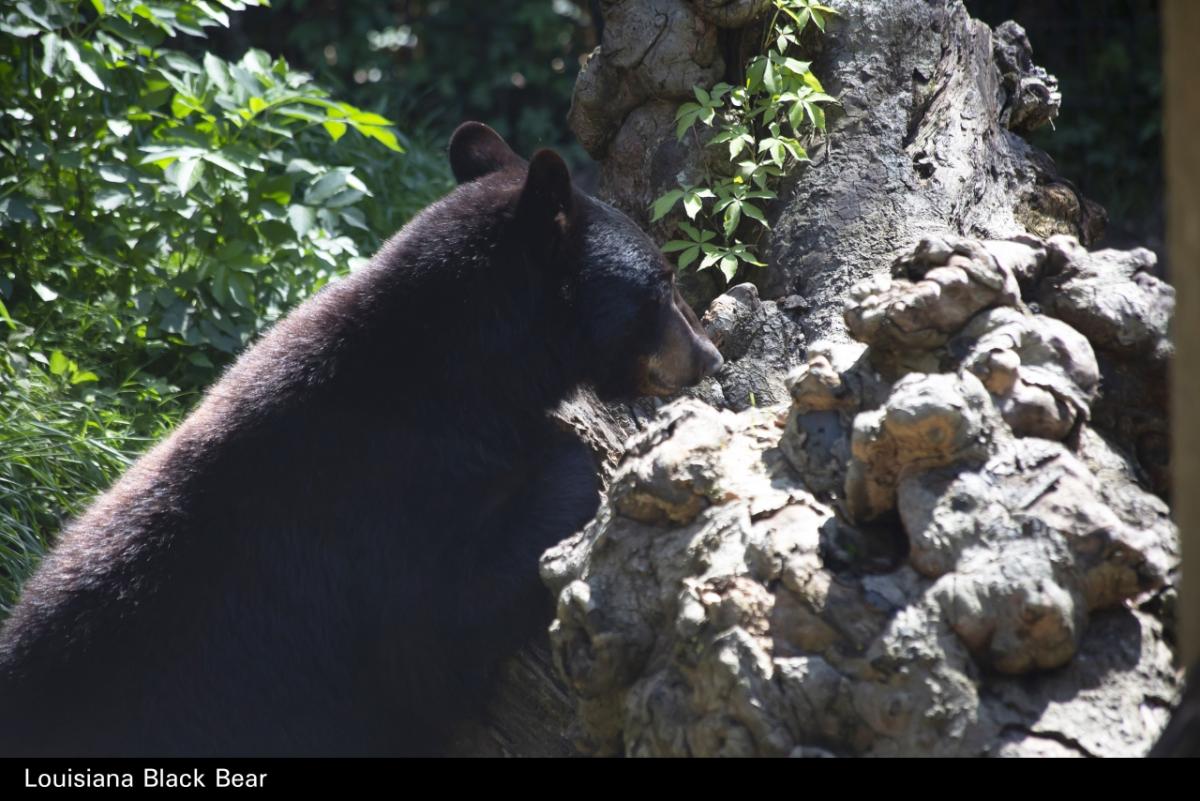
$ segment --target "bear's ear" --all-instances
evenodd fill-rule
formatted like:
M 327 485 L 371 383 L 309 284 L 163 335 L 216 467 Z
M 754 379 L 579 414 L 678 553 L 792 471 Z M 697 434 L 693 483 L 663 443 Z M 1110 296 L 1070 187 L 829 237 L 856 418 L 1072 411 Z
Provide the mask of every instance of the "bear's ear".
M 458 127 L 452 135 L 449 144 L 449 158 L 454 176 L 459 183 L 465 183 L 505 168 L 520 166 L 524 163 L 494 130 L 480 122 L 465 122 Z
M 528 224 L 539 227 L 553 223 L 563 226 L 571 214 L 573 203 L 573 193 L 570 175 L 567 166 L 559 155 L 551 150 L 543 149 L 536 152 L 530 163 L 525 184 L 521 193 L 518 215 Z

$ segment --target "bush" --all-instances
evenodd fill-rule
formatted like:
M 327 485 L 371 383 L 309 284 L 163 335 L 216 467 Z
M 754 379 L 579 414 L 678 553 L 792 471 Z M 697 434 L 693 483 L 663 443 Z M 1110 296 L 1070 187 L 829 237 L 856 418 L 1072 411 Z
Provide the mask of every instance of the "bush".
M 275 0 L 270 8 L 246 13 L 231 39 L 261 43 L 319 75 L 324 84 L 337 87 L 346 99 L 385 103 L 389 113 L 402 120 L 420 119 L 445 137 L 463 120 L 478 119 L 494 127 L 520 153 L 531 153 L 538 148 L 552 146 L 564 153 L 572 165 L 583 166 L 588 160 L 565 123 L 580 59 L 599 43 L 591 9 L 599 6 L 582 0 L 507 0 L 503 2 L 414 2 L 410 0 Z
M 341 270 L 362 263 L 385 232 L 443 188 L 423 164 L 415 177 L 402 167 L 374 168 L 389 149 L 396 164 L 406 166 L 404 141 L 382 116 L 333 100 L 307 76 L 253 49 L 235 64 L 207 54 L 200 60 L 161 46 L 169 37 L 228 22 L 225 12 L 211 3 L 172 2 L 149 6 L 132 2 L 92 3 L 97 11 L 87 18 L 54 0 L 29 0 L 4 18 L 0 88 L 6 110 L 0 132 L 0 225 L 6 248 L 0 255 L 0 293 L 8 309 L 2 313 L 39 331 L 35 340 L 10 341 L 9 346 L 46 365 L 45 348 L 56 347 L 101 379 L 117 385 L 136 368 L 195 387 L 211 380 L 216 367 L 270 322 Z M 228 0 L 221 5 L 236 10 L 247 3 Z M 392 202 L 385 205 L 374 201 L 381 191 Z
M 235 61 L 167 47 L 183 35 L 203 36 L 206 28 L 230 25 L 229 13 L 266 0 L 161 0 L 152 4 L 123 0 L 26 0 L 0 9 L 0 380 L 0 446 L 6 454 L 0 475 L 0 606 L 5 606 L 61 519 L 113 479 L 146 444 L 167 431 L 193 397 L 254 335 L 339 273 L 364 263 L 382 238 L 451 185 L 444 161 L 419 139 L 406 138 L 381 115 L 334 99 L 308 76 L 255 49 Z

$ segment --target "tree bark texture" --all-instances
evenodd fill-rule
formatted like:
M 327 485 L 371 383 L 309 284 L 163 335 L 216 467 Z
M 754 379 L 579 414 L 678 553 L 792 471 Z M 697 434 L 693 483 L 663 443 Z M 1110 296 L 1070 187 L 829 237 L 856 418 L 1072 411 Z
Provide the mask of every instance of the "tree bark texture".
M 959 0 L 841 0 L 824 36 L 805 39 L 815 72 L 841 107 L 828 113 L 828 134 L 780 194 L 764 268 L 728 290 L 709 273 L 691 281 L 690 294 L 708 307 L 704 322 L 728 361 L 725 370 L 675 403 L 607 407 L 583 395 L 559 413 L 604 462 L 607 495 L 595 522 L 542 557 L 542 576 L 558 600 L 549 642 L 555 676 L 542 659 L 519 693 L 503 681 L 499 700 L 537 696 L 537 716 L 512 706 L 494 714 L 522 731 L 483 731 L 502 753 L 584 753 L 644 755 L 1135 755 L 1145 753 L 1164 726 L 1181 681 L 1170 648 L 1179 548 L 1167 505 L 1166 373 L 1172 350 L 1167 334 L 1175 293 L 1157 278 L 1149 251 L 1087 251 L 1103 230 L 1104 210 L 1082 197 L 1021 134 L 1055 117 L 1060 100 L 1055 79 L 1035 65 L 1021 27 L 1008 22 L 993 31 L 969 16 Z M 712 154 L 701 135 L 676 142 L 673 117 L 694 86 L 733 81 L 762 32 L 764 1 L 602 0 L 604 39 L 579 77 L 569 123 L 600 166 L 601 194 L 665 239 L 673 220 L 649 225 L 646 209 L 663 191 L 698 180 Z

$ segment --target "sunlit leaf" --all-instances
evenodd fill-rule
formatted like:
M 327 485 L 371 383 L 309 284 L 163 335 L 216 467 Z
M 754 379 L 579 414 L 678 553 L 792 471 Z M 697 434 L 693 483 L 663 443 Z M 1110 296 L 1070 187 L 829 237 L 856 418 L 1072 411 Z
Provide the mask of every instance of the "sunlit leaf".
M 203 160 L 199 157 L 188 157 L 174 161 L 166 168 L 166 179 L 178 188 L 180 194 L 185 195 L 193 189 L 203 175 Z
M 738 259 L 732 255 L 726 255 L 719 261 L 719 268 L 724 275 L 727 282 L 732 283 L 736 275 L 738 268 Z
M 333 120 L 327 120 L 321 123 L 333 141 L 336 142 L 340 140 L 347 130 L 348 126 L 344 123 Z
M 390 128 L 373 125 L 363 125 L 355 124 L 356 130 L 365 135 L 380 142 L 393 151 L 401 153 L 405 152 L 403 147 L 400 144 L 395 134 Z
M 59 350 L 54 350 L 50 356 L 49 365 L 50 372 L 55 375 L 62 375 L 67 372 L 71 361 Z
M 51 289 L 41 282 L 34 282 L 31 287 L 38 296 L 44 302 L 51 302 L 55 300 L 59 297 L 58 293 Z
M 301 205 L 293 205 L 288 207 L 287 215 L 293 229 L 298 237 L 303 237 L 311 230 L 315 222 L 315 213 L 313 209 L 309 207 Z

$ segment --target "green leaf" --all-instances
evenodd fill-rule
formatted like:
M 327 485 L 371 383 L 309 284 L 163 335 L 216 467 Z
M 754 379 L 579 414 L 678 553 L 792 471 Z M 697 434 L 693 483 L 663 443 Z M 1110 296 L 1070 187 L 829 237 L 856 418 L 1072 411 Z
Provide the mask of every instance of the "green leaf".
M 37 223 L 39 219 L 38 215 L 20 195 L 12 195 L 0 200 L 0 216 L 15 221 L 25 223 Z M 41 205 L 45 208 L 45 204 Z
M 762 211 L 752 204 L 743 202 L 741 206 L 741 211 L 746 216 L 757 221 L 765 227 L 769 229 L 770 227 Z
M 752 145 L 753 141 L 752 137 L 748 134 L 744 134 L 729 141 L 729 157 L 730 161 L 734 160 L 742 151 L 747 145 Z
M 776 3 L 776 7 L 781 11 L 788 15 L 795 22 L 801 30 L 804 25 L 796 12 L 783 3 Z
M 687 130 L 691 128 L 695 123 L 699 115 L 704 109 L 698 104 L 689 102 L 681 105 L 676 113 L 676 131 L 677 139 L 682 139 Z
M 172 98 L 171 103 L 171 111 L 173 116 L 178 119 L 182 119 L 196 111 L 203 111 L 203 107 L 199 103 L 197 99 L 177 92 Z
M 76 371 L 71 374 L 70 383 L 74 385 L 99 381 L 99 376 L 93 372 L 89 371 Z
M 661 249 L 663 253 L 670 253 L 679 251 L 691 247 L 695 247 L 695 242 L 688 240 L 671 240 L 664 244 Z
M 15 38 L 30 38 L 43 33 L 43 29 L 39 27 L 31 25 L 23 24 L 11 17 L 7 19 L 0 18 L 0 32 L 7 34 Z
M 3 320 L 10 329 L 14 330 L 18 327 L 10 315 L 8 310 L 2 300 L 0 300 L 0 320 Z
M 272 113 L 281 116 L 310 122 L 319 123 L 326 120 L 326 115 L 313 111 L 302 105 L 285 105 L 283 106 L 277 106 Z
M 393 151 L 401 153 L 406 152 L 400 144 L 395 134 L 390 128 L 373 125 L 361 125 L 356 123 L 352 123 L 357 130 L 364 135 L 376 140 L 380 142 Z
M 128 121 L 116 119 L 110 119 L 106 121 L 107 128 L 118 138 L 125 138 L 132 132 L 133 126 Z
M 760 56 L 751 60 L 747 67 L 747 87 L 750 91 L 754 91 L 763 83 L 766 67 L 769 62 L 767 58 Z
M 803 101 L 798 101 L 791 104 L 788 111 L 788 121 L 793 131 L 799 134 L 806 115 L 805 112 L 805 105 Z
M 371 232 L 371 229 L 367 223 L 363 214 L 359 209 L 353 208 L 348 208 L 340 211 L 340 217 L 345 223 L 362 231 Z
M 203 159 L 196 157 L 190 157 L 175 161 L 168 166 L 165 175 L 166 179 L 177 187 L 181 195 L 185 195 L 192 190 L 203 175 Z
M 778 62 L 781 67 L 795 75 L 799 76 L 803 76 L 808 73 L 811 62 L 803 62 L 791 57 L 784 57 Z
M 71 361 L 59 350 L 54 350 L 50 356 L 49 367 L 50 372 L 54 375 L 63 375 L 67 371 Z
M 39 282 L 34 282 L 31 287 L 43 302 L 52 302 L 59 297 L 58 293 L 48 287 L 44 284 Z
M 675 114 L 675 120 L 678 121 L 689 115 L 693 115 L 702 108 L 699 104 L 692 102 L 688 102 L 680 105 Z
M 303 237 L 312 229 L 315 222 L 315 213 L 313 209 L 302 205 L 292 205 L 288 207 L 287 213 L 288 219 L 293 229 L 298 237 Z
M 724 216 L 723 227 L 726 238 L 730 237 L 740 222 L 742 205 L 740 201 L 735 201 L 726 206 Z
M 330 198 L 324 201 L 322 205 L 326 209 L 340 208 L 346 206 L 356 203 L 365 196 L 365 193 L 359 190 L 349 189 L 343 189 Z M 330 227 L 336 226 L 336 223 L 331 223 Z
M 333 120 L 325 120 L 322 124 L 325 129 L 329 134 L 332 140 L 335 142 L 339 141 L 346 131 L 348 126 L 344 123 Z
M 223 93 L 228 92 L 230 88 L 230 77 L 227 64 L 221 59 L 211 53 L 206 52 L 203 59 L 203 67 L 210 83 L 216 86 Z
M 43 54 L 40 66 L 41 72 L 48 77 L 54 77 L 55 73 L 55 68 L 58 62 L 58 56 L 63 50 L 63 40 L 56 34 L 52 32 L 46 34 L 41 38 L 41 42 L 43 49 Z
M 719 268 L 724 275 L 727 282 L 731 283 L 735 278 L 738 268 L 738 259 L 732 255 L 726 255 L 720 261 Z
M 747 246 L 742 244 L 738 244 L 731 251 L 743 262 L 754 266 L 763 267 L 768 265 L 756 259 L 753 254 L 749 251 Z
M 195 61 L 185 54 L 181 52 L 167 50 L 161 53 L 162 60 L 176 72 L 191 75 L 199 75 L 204 74 L 204 70 Z
M 27 19 L 33 22 L 45 30 L 52 30 L 57 26 L 45 16 L 34 11 L 28 2 L 19 2 L 16 5 L 18 11 Z
M 353 122 L 365 125 L 383 127 L 392 127 L 394 122 L 376 113 L 363 111 L 348 104 L 341 103 L 336 105 Z
M 206 161 L 219 167 L 232 174 L 241 178 L 245 178 L 246 174 L 243 168 L 220 153 L 216 152 L 208 152 L 203 154 L 202 158 Z
M 173 162 L 180 159 L 195 158 L 206 152 L 200 148 L 191 146 L 175 147 L 160 145 L 146 145 L 138 149 L 146 155 L 138 163 L 142 165 L 152 163 L 164 167 Z
M 311 185 L 305 194 L 304 200 L 306 204 L 319 205 L 339 192 L 348 185 L 350 176 L 350 168 L 336 168 L 324 175 Z
M 767 60 L 763 72 L 762 81 L 763 85 L 770 94 L 775 94 L 779 92 L 778 79 L 779 77 L 775 66 L 771 61 Z
M 826 128 L 826 122 L 824 110 L 818 106 L 811 106 L 810 115 L 815 128 L 824 134 Z M 806 154 L 805 156 L 799 156 L 796 158 L 807 158 Z
M 77 45 L 73 41 L 61 40 L 61 48 L 68 61 L 80 77 L 90 85 L 99 90 L 106 91 L 107 86 L 89 62 L 96 60 L 90 50 L 86 51 L 87 55 L 86 61 Z
M 242 274 L 238 274 L 229 277 L 228 282 L 228 290 L 231 297 L 238 305 L 248 309 L 252 308 L 253 286 L 250 278 Z
M 260 94 L 264 88 L 262 82 L 250 72 L 241 66 L 237 65 L 229 65 L 228 68 L 229 75 L 233 78 L 235 82 L 245 90 L 252 96 L 256 96 Z
M 681 253 L 677 262 L 677 268 L 681 271 L 685 269 L 698 258 L 700 251 L 700 247 L 696 245 Z
M 112 188 L 106 188 L 96 193 L 93 198 L 93 205 L 102 211 L 110 212 L 126 204 L 132 198 L 126 191 Z
M 214 8 L 204 0 L 195 0 L 194 4 L 199 9 L 208 17 L 217 22 L 224 27 L 228 28 L 231 24 L 228 15 L 223 11 Z
M 676 189 L 666 193 L 657 199 L 652 205 L 652 213 L 651 222 L 655 222 L 665 216 L 683 196 L 683 190 Z

